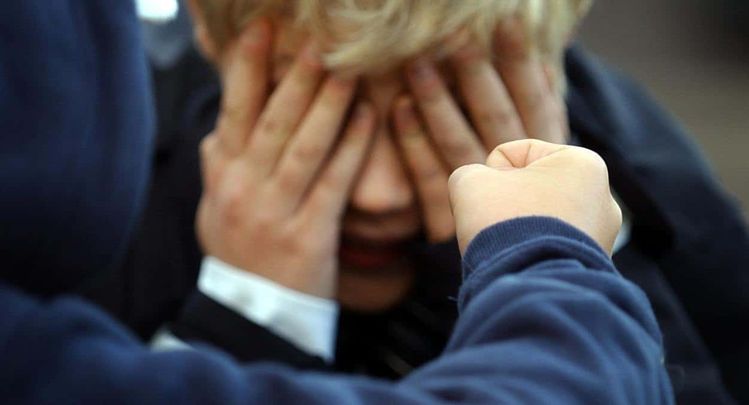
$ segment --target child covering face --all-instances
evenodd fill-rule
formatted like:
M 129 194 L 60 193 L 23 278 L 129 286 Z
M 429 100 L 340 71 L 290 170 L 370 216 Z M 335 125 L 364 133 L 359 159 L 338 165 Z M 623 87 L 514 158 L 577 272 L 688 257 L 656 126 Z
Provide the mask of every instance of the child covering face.
M 351 191 L 317 193 L 330 199 L 313 216 L 296 216 L 297 209 L 281 210 L 281 203 L 296 195 L 290 187 L 263 202 L 259 192 L 244 206 L 249 226 L 275 217 L 279 223 L 297 225 L 285 227 L 283 250 L 261 245 L 275 236 L 273 226 L 255 234 L 252 244 L 240 244 L 237 250 L 256 263 L 253 251 L 274 255 L 282 261 L 246 269 L 281 283 L 298 282 L 313 269 L 325 269 L 306 281 L 330 277 L 325 289 L 349 308 L 371 309 L 370 315 L 345 310 L 331 314 L 329 322 L 313 322 L 307 331 L 328 331 L 337 369 L 398 378 L 442 353 L 456 318 L 455 296 L 460 276 L 456 243 L 390 249 L 367 238 L 392 234 L 393 226 L 407 224 L 408 235 L 423 232 L 432 243 L 455 234 L 445 197 L 445 177 L 456 163 L 478 161 L 495 143 L 527 136 L 564 140 L 567 130 L 558 93 L 549 91 L 548 82 L 560 83 L 556 60 L 514 45 L 540 43 L 537 33 L 527 40 L 527 24 L 521 34 L 500 23 L 491 48 L 430 47 L 399 66 L 364 75 L 351 99 L 375 116 L 356 132 L 372 143 L 360 159 L 351 160 L 333 177 L 351 182 Z M 620 273 L 637 283 L 652 301 L 664 333 L 667 367 L 676 371 L 679 403 L 720 403 L 724 390 L 721 376 L 742 392 L 747 361 L 739 361 L 749 339 L 735 326 L 748 323 L 744 268 L 749 268 L 742 213 L 724 193 L 689 138 L 657 104 L 635 84 L 576 46 L 566 52 L 566 75 L 571 141 L 602 153 L 612 170 L 612 185 L 630 214 L 632 236 L 614 258 Z M 237 161 L 238 149 L 259 139 L 307 138 L 317 148 L 342 140 L 340 128 L 327 132 L 317 124 L 315 133 L 266 131 L 287 114 L 268 114 L 271 104 L 276 112 L 293 113 L 302 100 L 319 94 L 332 69 L 321 69 L 333 49 L 328 41 L 304 69 L 295 69 L 305 40 L 315 38 L 289 9 L 279 18 L 267 13 L 261 37 L 274 43 L 246 41 L 238 58 L 246 63 L 229 63 L 225 55 L 236 55 L 238 36 L 213 57 L 223 76 L 224 92 L 217 91 L 212 73 L 193 52 L 170 71 L 156 70 L 162 122 L 153 186 L 144 225 L 128 260 L 112 283 L 96 284 L 95 295 L 145 338 L 168 321 L 179 338 L 200 340 L 224 348 L 242 361 L 273 360 L 301 366 L 310 365 L 290 351 L 277 350 L 282 339 L 300 346 L 308 356 L 326 354 L 306 347 L 315 333 L 299 333 L 299 324 L 285 325 L 286 334 L 275 327 L 283 323 L 269 316 L 243 318 L 248 291 L 242 291 L 234 301 L 202 287 L 194 291 L 201 261 L 203 254 L 220 254 L 219 250 L 199 250 L 194 241 L 195 208 L 202 190 L 196 156 L 197 144 L 220 122 L 203 146 L 215 162 Z M 261 163 L 258 172 L 267 171 L 267 154 L 255 154 L 259 158 L 243 163 L 222 192 L 236 192 L 230 185 L 243 184 L 249 192 L 277 184 L 278 164 L 266 175 L 246 180 L 247 166 Z M 314 73 L 297 83 L 314 83 L 314 92 L 299 92 L 298 85 L 284 87 L 295 96 L 280 98 L 282 85 L 299 74 Z M 425 70 L 416 69 L 418 56 L 427 56 L 443 74 L 438 81 Z M 211 50 L 208 25 L 195 18 L 204 49 Z M 302 325 L 310 325 L 308 314 L 293 306 L 278 309 L 301 314 Z M 343 149 L 330 147 L 321 161 L 330 163 Z M 334 127 L 349 123 L 353 107 L 346 110 Z M 263 113 L 266 132 L 255 131 L 249 124 L 260 122 Z M 219 323 L 226 334 L 216 336 L 211 328 Z M 474 57 L 490 48 L 491 60 Z M 366 62 L 386 60 L 377 54 Z M 249 326 L 254 322 L 273 334 Z M 191 305 L 179 311 L 187 296 Z M 390 97 L 378 95 L 387 86 Z M 390 265 L 378 265 L 375 260 L 391 261 Z M 234 274 L 253 276 L 239 269 Z M 304 7 L 322 3 L 305 1 Z
M 361 80 L 351 99 L 368 105 L 373 112 L 373 143 L 350 190 L 340 222 L 329 227 L 338 230 L 328 250 L 337 252 L 332 264 L 337 274 L 335 296 L 345 307 L 367 311 L 382 311 L 402 301 L 412 286 L 417 273 L 409 258 L 409 246 L 423 235 L 432 244 L 453 240 L 455 232 L 447 194 L 447 176 L 460 165 L 483 161 L 490 150 L 502 142 L 529 137 L 564 142 L 568 131 L 561 94 L 561 55 L 572 30 L 589 3 L 584 1 L 493 1 L 471 2 L 441 1 L 318 1 L 292 2 L 270 1 L 196 1 L 192 3 L 196 16 L 196 32 L 205 53 L 226 77 L 232 71 L 221 63 L 239 33 L 248 22 L 263 20 L 273 35 L 270 90 L 283 87 L 284 79 L 307 58 L 342 76 L 361 75 Z

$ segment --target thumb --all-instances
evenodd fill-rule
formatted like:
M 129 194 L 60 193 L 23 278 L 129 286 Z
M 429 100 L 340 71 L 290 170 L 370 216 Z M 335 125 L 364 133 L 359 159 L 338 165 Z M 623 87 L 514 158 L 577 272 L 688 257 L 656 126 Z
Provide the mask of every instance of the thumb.
M 531 165 L 535 162 L 548 156 L 553 154 L 570 148 L 569 146 L 550 143 L 534 139 L 524 139 L 503 144 L 495 148 L 489 155 L 486 162 L 486 165 L 495 169 L 502 170 L 522 169 Z

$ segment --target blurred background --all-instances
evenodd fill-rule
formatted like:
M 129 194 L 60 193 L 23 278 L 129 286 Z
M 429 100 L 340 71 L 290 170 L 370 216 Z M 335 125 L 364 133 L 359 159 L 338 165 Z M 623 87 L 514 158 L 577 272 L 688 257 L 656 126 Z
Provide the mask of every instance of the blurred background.
M 653 95 L 685 125 L 705 151 L 723 182 L 741 201 L 745 212 L 749 213 L 749 0 L 597 0 L 593 10 L 581 31 L 581 41 L 604 60 L 630 75 L 646 86 Z

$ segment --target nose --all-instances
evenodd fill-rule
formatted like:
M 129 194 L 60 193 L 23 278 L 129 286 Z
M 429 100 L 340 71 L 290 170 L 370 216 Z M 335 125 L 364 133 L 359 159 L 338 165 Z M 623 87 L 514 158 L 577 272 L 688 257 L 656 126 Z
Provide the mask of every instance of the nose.
M 376 136 L 369 158 L 363 169 L 358 183 L 354 188 L 350 201 L 350 207 L 353 211 L 366 216 L 379 217 L 402 213 L 414 207 L 415 203 L 415 194 L 410 184 L 392 139 L 385 130 L 380 130 Z

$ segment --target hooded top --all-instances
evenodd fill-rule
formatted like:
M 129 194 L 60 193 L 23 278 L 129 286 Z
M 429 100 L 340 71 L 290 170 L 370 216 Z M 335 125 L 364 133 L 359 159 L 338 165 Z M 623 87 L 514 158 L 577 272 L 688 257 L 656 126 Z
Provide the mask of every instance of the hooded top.
M 5 0 L 0 13 L 0 185 L 0 228 L 0 278 L 37 294 L 50 295 L 78 285 L 96 272 L 114 267 L 124 250 L 137 217 L 146 186 L 153 120 L 146 63 L 139 44 L 139 31 L 131 2 L 119 0 L 77 1 Z

